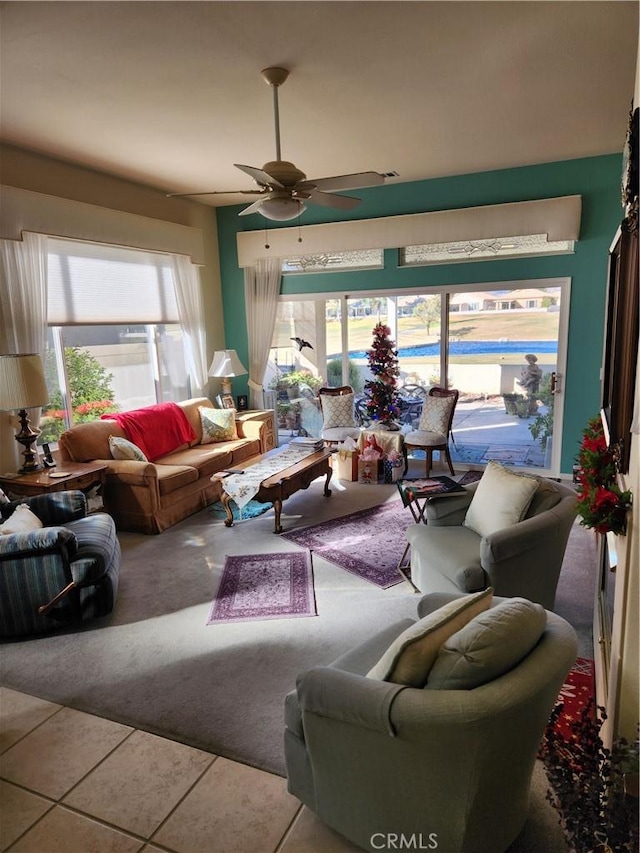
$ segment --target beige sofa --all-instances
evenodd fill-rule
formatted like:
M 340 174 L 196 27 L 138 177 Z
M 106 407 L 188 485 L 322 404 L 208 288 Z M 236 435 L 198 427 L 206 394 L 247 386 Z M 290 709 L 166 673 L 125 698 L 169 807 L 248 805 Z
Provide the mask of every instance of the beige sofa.
M 238 439 L 201 445 L 202 431 L 199 407 L 214 407 L 208 398 L 195 398 L 178 404 L 183 410 L 198 439 L 152 462 L 112 459 L 109 448 L 109 436 L 126 437 L 124 430 L 114 421 L 98 420 L 78 425 L 63 433 L 59 440 L 59 459 L 62 467 L 65 461 L 84 462 L 98 460 L 107 464 L 102 490 L 105 510 L 113 517 L 119 530 L 140 532 L 148 534 L 158 533 L 219 499 L 222 489 L 219 481 L 210 482 L 212 474 L 241 463 L 248 458 L 271 449 L 275 445 L 271 412 L 236 413 Z

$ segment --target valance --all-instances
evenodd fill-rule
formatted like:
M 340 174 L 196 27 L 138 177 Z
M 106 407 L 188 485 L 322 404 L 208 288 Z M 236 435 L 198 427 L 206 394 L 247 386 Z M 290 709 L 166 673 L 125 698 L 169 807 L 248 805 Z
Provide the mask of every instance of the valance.
M 264 230 L 237 233 L 238 263 L 241 268 L 254 266 L 258 258 L 269 257 L 283 258 L 296 255 L 378 248 L 387 249 L 417 245 L 538 234 L 546 234 L 549 241 L 577 240 L 579 236 L 581 213 L 581 195 L 563 197 L 398 216 L 271 229 L 269 235 L 270 250 L 265 249 Z

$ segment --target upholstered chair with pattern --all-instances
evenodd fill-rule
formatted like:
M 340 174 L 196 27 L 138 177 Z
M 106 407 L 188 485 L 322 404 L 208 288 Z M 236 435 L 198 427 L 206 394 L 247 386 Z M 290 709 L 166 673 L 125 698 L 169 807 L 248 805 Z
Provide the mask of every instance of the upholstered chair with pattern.
M 349 385 L 334 388 L 324 387 L 319 389 L 318 394 L 323 420 L 321 435 L 326 445 L 339 444 L 349 437 L 357 440 L 360 434 L 360 429 L 356 421 L 354 402 L 354 391 Z
M 426 454 L 426 476 L 429 477 L 433 462 L 433 450 L 444 454 L 451 474 L 454 474 L 448 443 L 456 404 L 459 396 L 458 390 L 442 388 L 434 385 L 430 390 L 424 402 L 417 430 L 413 430 L 407 433 L 404 438 L 405 446 L 408 454 L 415 449 L 424 450 Z
M 10 637 L 39 634 L 108 614 L 113 608 L 117 592 L 121 553 L 113 519 L 105 513 L 87 514 L 87 502 L 83 492 L 75 490 L 41 495 L 24 500 L 5 503 L 0 506 L 0 637 Z

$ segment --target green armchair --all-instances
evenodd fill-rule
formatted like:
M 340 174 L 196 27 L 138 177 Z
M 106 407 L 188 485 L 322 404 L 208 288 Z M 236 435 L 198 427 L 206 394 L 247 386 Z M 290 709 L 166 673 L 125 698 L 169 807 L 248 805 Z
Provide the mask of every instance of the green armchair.
M 465 494 L 431 499 L 427 507 L 427 524 L 411 524 L 406 533 L 411 549 L 411 579 L 420 592 L 472 592 L 492 586 L 496 595 L 508 597 L 521 596 L 540 604 L 548 610 L 553 610 L 557 585 L 569 535 L 577 514 L 577 497 L 575 491 L 568 486 L 539 477 L 539 486 L 523 519 L 514 525 L 482 536 L 462 523 L 479 483 L 474 483 L 465 487 Z
M 577 649 L 576 633 L 565 620 L 540 608 L 544 618 L 538 640 L 511 669 L 469 690 L 447 687 L 419 688 L 372 678 L 370 670 L 403 631 L 417 623 L 406 619 L 378 633 L 331 664 L 309 670 L 299 675 L 296 688 L 285 699 L 285 753 L 289 791 L 329 826 L 367 851 L 390 850 L 390 838 L 422 838 L 423 849 L 435 849 L 448 853 L 503 853 L 520 833 L 528 816 L 531 778 L 540 741 L 560 688 L 574 661 Z M 458 596 L 435 594 L 423 597 L 418 606 L 418 618 L 426 617 Z M 487 614 L 507 599 L 496 599 Z M 472 657 L 487 655 L 486 648 Z M 454 644 L 461 631 L 448 642 Z
M 88 515 L 85 495 L 80 491 L 67 491 L 38 496 L 4 504 L 0 508 L 2 519 L 7 520 L 19 504 L 26 504 L 45 526 L 37 530 L 0 536 L 0 637 L 14 637 L 44 633 L 66 625 L 76 625 L 87 619 L 107 615 L 113 608 L 117 592 L 121 553 L 112 517 L 104 513 Z

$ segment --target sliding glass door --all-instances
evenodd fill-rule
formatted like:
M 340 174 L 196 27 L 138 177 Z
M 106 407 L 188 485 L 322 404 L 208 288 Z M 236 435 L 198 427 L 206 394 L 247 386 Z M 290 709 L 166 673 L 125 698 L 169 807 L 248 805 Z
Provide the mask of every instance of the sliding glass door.
M 482 466 L 493 459 L 507 465 L 558 472 L 562 398 L 569 287 L 568 279 L 521 284 L 513 283 L 493 289 L 471 285 L 465 288 L 386 293 L 283 301 L 279 309 L 269 370 L 264 382 L 275 398 L 270 403 L 278 410 L 281 434 L 318 433 L 321 420 L 314 396 L 319 386 L 349 384 L 361 395 L 369 375 L 367 354 L 372 342 L 374 328 L 380 321 L 388 326 L 397 345 L 402 389 L 408 398 L 417 399 L 435 384 L 457 389 L 461 392 L 454 419 L 452 458 L 462 465 Z M 417 425 L 406 420 L 405 428 Z

